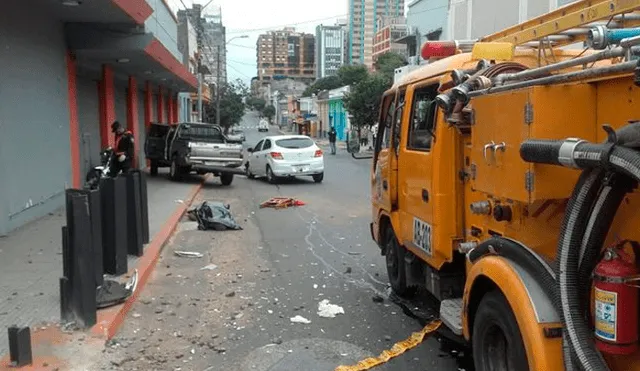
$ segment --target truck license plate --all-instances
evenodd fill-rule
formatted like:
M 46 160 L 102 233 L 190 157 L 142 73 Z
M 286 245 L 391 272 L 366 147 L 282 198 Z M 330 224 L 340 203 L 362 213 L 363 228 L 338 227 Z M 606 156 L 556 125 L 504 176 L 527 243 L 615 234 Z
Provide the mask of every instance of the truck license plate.
M 414 217 L 413 232 L 413 242 L 416 246 L 422 250 L 430 256 L 432 256 L 431 235 L 431 225 L 419 219 Z

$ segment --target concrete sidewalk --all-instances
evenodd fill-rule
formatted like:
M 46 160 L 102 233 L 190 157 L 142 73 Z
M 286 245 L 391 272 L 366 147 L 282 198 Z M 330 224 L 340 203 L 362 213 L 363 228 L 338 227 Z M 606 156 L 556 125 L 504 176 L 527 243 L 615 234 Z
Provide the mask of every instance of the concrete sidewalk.
M 5 329 L 11 325 L 28 326 L 37 326 L 56 323 L 60 321 L 59 279 L 62 275 L 62 255 L 61 228 L 66 222 L 63 208 L 46 217 L 25 226 L 0 239 L 0 300 L 0 351 L 0 355 L 8 353 L 8 341 Z M 182 201 L 187 199 L 195 187 L 201 183 L 201 177 L 196 177 L 183 183 L 170 182 L 165 175 L 161 173 L 159 177 L 148 177 L 148 191 L 150 234 L 152 239 L 160 230 L 167 219 L 171 216 Z M 129 256 L 129 269 L 136 267 L 138 258 Z

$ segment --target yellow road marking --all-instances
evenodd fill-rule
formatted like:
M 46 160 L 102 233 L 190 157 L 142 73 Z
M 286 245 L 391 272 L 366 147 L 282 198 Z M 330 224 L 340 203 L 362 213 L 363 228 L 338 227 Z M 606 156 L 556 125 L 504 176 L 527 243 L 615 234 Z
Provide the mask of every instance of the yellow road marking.
M 435 320 L 428 324 L 420 331 L 412 333 L 410 337 L 393 345 L 391 349 L 385 350 L 378 356 L 365 359 L 354 365 L 348 366 L 341 365 L 336 368 L 335 371 L 365 371 L 389 361 L 389 360 L 398 356 L 422 343 L 427 335 L 437 330 L 441 324 L 441 320 Z

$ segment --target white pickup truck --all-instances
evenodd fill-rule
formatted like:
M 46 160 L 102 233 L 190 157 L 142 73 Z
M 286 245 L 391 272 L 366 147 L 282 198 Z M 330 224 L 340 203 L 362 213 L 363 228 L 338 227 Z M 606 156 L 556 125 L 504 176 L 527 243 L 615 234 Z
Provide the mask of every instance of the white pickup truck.
M 242 144 L 229 143 L 219 126 L 205 123 L 182 123 L 174 125 L 152 124 L 148 132 L 145 147 L 145 154 L 150 163 L 150 175 L 157 175 L 159 167 L 170 167 L 170 178 L 174 180 L 180 180 L 186 175 L 192 172 L 200 174 L 212 173 L 220 178 L 223 185 L 228 185 L 232 183 L 234 174 L 244 174 L 240 168 L 244 160 Z

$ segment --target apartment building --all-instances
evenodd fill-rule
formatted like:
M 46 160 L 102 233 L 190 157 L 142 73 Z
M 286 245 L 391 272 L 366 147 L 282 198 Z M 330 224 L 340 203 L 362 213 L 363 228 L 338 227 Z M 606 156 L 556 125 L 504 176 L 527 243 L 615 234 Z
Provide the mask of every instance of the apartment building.
M 207 68 L 209 72 L 204 75 L 204 81 L 208 84 L 226 83 L 227 79 L 226 62 L 226 29 L 222 22 L 222 17 L 220 9 L 214 14 L 205 14 L 203 17 L 202 29 L 204 41 L 201 48 L 203 57 L 202 62 Z
M 396 17 L 404 16 L 404 12 L 405 4 L 404 0 L 349 0 L 349 33 L 348 31 L 349 45 L 348 60 L 349 64 L 363 64 L 371 69 L 373 65 L 373 43 L 374 37 L 378 29 L 377 21 L 379 17 L 389 16 Z
M 336 75 L 338 70 L 344 63 L 344 45 L 345 33 L 343 27 L 339 25 L 327 26 L 319 24 L 316 28 L 316 51 L 315 55 L 316 61 L 316 78 L 321 78 Z
M 406 19 L 403 17 L 380 17 L 378 21 L 378 31 L 377 31 L 373 41 L 373 52 L 372 56 L 374 64 L 376 62 L 378 57 L 388 52 L 393 52 L 401 55 L 407 58 L 407 49 L 406 44 L 397 41 L 407 36 L 408 30 L 406 23 Z
M 306 83 L 312 83 L 315 79 L 316 74 L 315 69 L 315 36 L 311 34 L 296 32 L 294 28 L 285 28 L 278 31 L 270 31 L 259 36 L 257 42 L 257 75 L 259 84 L 264 85 L 276 80 L 292 79 Z

